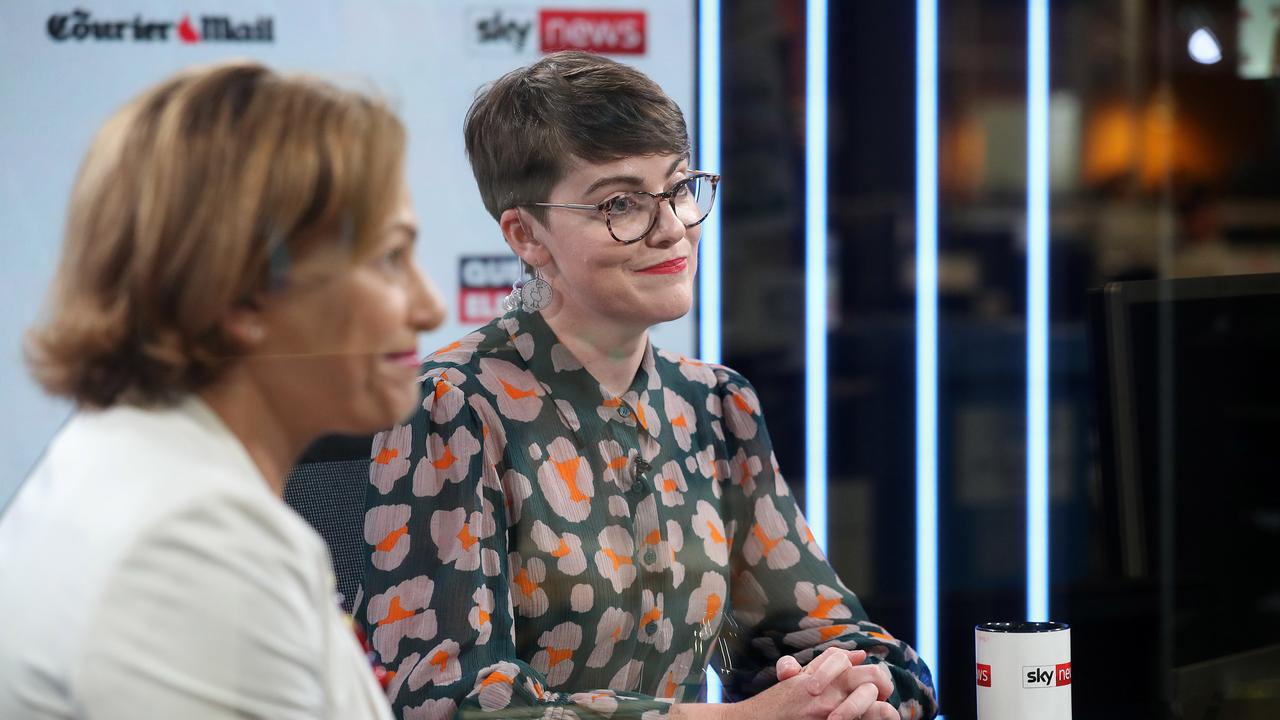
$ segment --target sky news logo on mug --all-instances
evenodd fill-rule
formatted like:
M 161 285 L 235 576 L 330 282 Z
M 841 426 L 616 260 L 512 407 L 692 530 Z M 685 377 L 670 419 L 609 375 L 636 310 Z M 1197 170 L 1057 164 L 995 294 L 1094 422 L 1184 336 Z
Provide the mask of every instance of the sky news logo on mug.
M 1065 686 L 1071 684 L 1071 662 L 1053 665 L 1035 666 L 1022 666 L 1022 688 L 1044 688 Z

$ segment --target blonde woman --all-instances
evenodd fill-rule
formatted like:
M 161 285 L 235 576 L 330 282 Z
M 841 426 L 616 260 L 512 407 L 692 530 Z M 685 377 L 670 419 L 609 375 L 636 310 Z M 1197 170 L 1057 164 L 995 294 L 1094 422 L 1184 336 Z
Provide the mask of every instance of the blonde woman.
M 403 177 L 404 131 L 398 119 L 377 100 L 309 78 L 282 76 L 258 64 L 240 62 L 184 72 L 144 92 L 109 120 L 91 145 L 72 194 L 63 251 L 46 320 L 29 334 L 28 355 L 33 374 L 50 393 L 71 399 L 77 407 L 0 520 L 0 718 L 386 718 L 390 713 L 361 646 L 335 605 L 329 556 L 321 539 L 280 500 L 285 476 L 297 456 L 315 437 L 332 432 L 367 433 L 407 416 L 417 405 L 416 335 L 442 320 L 442 303 L 412 259 L 417 226 Z

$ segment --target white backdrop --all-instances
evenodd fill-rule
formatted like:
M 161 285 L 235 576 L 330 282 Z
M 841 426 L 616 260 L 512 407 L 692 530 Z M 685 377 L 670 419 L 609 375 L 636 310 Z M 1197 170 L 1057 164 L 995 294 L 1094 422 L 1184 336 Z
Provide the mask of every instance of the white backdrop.
M 462 120 L 478 86 L 538 57 L 544 47 L 580 46 L 603 51 L 648 73 L 684 108 L 692 129 L 695 63 L 693 3 L 664 0 L 556 0 L 547 5 L 450 0 L 296 0 L 289 2 L 226 0 L 181 6 L 163 2 L 71 2 L 22 2 L 0 3 L 0 272 L 0 505 L 8 499 L 70 411 L 66 404 L 46 397 L 26 374 L 21 355 L 21 335 L 37 319 L 61 244 L 62 218 L 77 166 L 98 126 L 130 96 L 183 66 L 229 57 L 252 57 L 282 70 L 317 73 L 357 87 L 372 88 L 391 99 L 409 130 L 408 173 L 422 227 L 418 257 L 450 304 L 449 322 L 420 342 L 424 353 L 479 324 L 459 319 L 459 264 L 461 256 L 502 256 L 510 254 L 480 200 L 462 146 Z M 694 326 L 688 317 L 655 329 L 654 343 L 675 351 L 692 353 Z

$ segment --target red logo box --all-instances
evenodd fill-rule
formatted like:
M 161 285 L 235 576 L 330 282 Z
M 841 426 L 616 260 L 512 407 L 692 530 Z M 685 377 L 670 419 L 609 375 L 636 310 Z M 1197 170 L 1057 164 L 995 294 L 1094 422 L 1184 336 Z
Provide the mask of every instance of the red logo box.
M 977 685 L 983 687 L 991 687 L 992 676 L 991 671 L 991 666 L 987 664 L 976 664 L 976 677 Z
M 1071 684 L 1071 662 L 1055 665 L 1055 674 L 1056 686 L 1063 686 Z
M 603 54 L 622 55 L 643 55 L 646 51 L 646 13 L 642 11 L 593 11 L 546 9 L 539 11 L 540 51 L 546 53 L 568 50 L 581 50 Z

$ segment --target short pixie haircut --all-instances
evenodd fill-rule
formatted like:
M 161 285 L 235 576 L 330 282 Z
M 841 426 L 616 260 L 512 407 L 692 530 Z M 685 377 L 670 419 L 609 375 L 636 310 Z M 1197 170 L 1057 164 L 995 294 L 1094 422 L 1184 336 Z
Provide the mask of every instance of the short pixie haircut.
M 570 51 L 553 53 L 532 64 L 509 73 L 482 89 L 467 113 L 464 132 L 467 153 L 486 209 L 496 220 L 506 209 L 546 200 L 555 185 L 567 174 L 567 162 L 571 157 L 590 162 L 608 162 L 627 157 L 661 155 L 689 156 L 690 144 L 685 119 L 678 105 L 652 80 L 634 68 L 591 53 Z M 532 207 L 529 211 L 545 221 L 545 208 Z
M 98 132 L 83 162 L 71 195 L 62 252 L 44 322 L 27 333 L 26 357 L 33 376 L 52 394 L 68 397 L 81 406 L 101 408 L 122 402 L 141 406 L 168 402 L 213 383 L 242 350 L 221 328 L 228 313 L 288 278 L 289 262 L 323 249 L 340 249 L 354 262 L 371 252 L 379 230 L 394 208 L 403 171 L 405 130 L 392 111 L 379 99 L 304 76 L 284 76 L 254 62 L 236 61 L 185 71 L 145 91 L 118 111 Z

